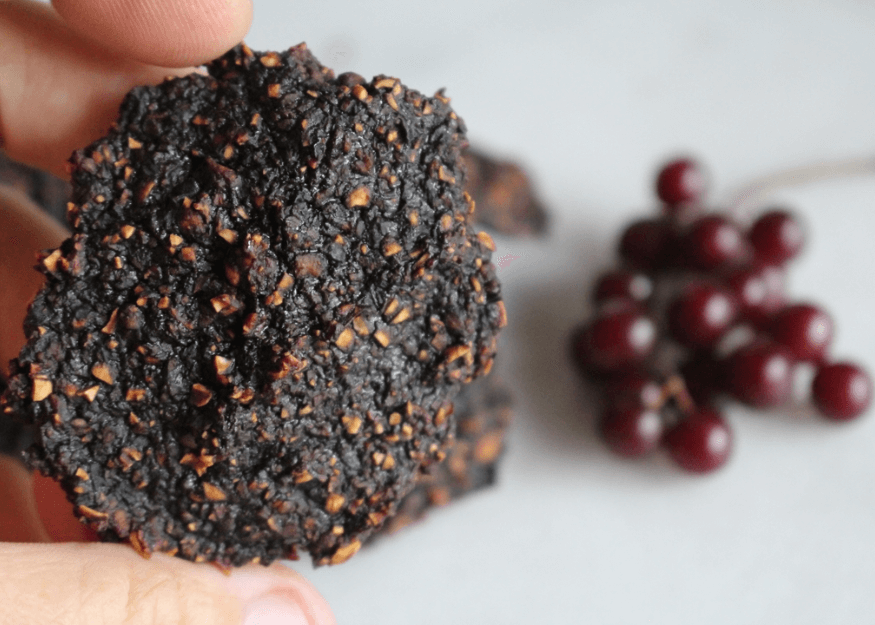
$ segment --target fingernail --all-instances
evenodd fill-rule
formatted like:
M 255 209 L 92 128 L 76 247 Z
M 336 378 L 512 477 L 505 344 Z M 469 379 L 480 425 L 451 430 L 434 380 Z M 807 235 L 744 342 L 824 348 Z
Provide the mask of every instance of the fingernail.
M 292 592 L 283 589 L 279 589 L 270 593 L 255 598 L 244 606 L 244 625 L 309 625 L 310 621 L 300 605 L 300 597 L 295 596 Z
M 240 602 L 244 625 L 336 625 L 336 621 L 325 599 L 301 576 L 282 564 L 276 563 L 269 568 L 253 565 L 234 570 L 230 576 L 223 578 L 230 592 L 236 596 Z

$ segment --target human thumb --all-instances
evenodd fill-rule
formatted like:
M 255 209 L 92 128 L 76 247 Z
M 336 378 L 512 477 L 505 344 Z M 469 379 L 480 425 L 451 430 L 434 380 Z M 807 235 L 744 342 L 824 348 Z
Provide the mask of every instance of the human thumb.
M 249 565 L 226 575 L 213 566 L 192 563 L 158 553 L 147 561 L 128 547 L 108 544 L 56 543 L 1 543 L 0 551 L 0 624 L 11 625 L 41 623 L 63 625 L 299 625 L 333 625 L 335 621 L 326 603 L 312 586 L 292 570 L 280 564 L 267 568 L 257 565 Z

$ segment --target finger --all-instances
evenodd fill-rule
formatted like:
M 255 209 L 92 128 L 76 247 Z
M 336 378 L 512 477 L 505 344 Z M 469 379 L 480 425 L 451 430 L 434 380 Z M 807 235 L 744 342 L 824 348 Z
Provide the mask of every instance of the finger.
M 22 325 L 28 306 L 42 283 L 43 277 L 33 268 L 36 263 L 36 255 L 39 250 L 57 247 L 67 236 L 65 229 L 49 217 L 21 193 L 0 185 L 0 286 L 0 365 L 0 370 L 5 371 L 9 360 L 16 357 L 25 340 Z
M 134 85 L 160 83 L 169 73 L 184 74 L 186 70 L 168 70 L 126 59 L 94 46 L 90 41 L 70 29 L 50 7 L 30 2 L 8 0 L 0 2 L 0 145 L 14 159 L 52 172 L 66 178 L 66 163 L 73 151 L 86 145 L 105 134 L 115 120 L 123 97 Z
M 224 575 L 216 568 L 158 554 L 146 561 L 130 549 L 119 545 L 70 543 L 66 544 L 0 544 L 0 570 L 16 573 L 0 576 L 0 597 L 15 598 L 4 606 L 4 624 L 54 623 L 60 625 L 105 625 L 121 623 L 132 625 L 164 625 L 168 623 L 186 623 L 190 625 L 226 625 L 284 623 L 295 625 L 327 625 L 335 623 L 327 604 L 310 584 L 285 566 L 278 564 L 269 568 L 251 565 Z
M 47 542 L 51 539 L 42 525 L 32 492 L 32 475 L 18 460 L 0 454 L 0 500 L 3 504 L 0 508 L 0 541 L 21 542 Z
M 70 26 L 79 33 L 121 54 L 149 64 L 171 67 L 181 67 L 201 64 L 219 56 L 242 40 L 249 28 L 252 18 L 252 4 L 250 0 L 53 0 L 54 7 Z

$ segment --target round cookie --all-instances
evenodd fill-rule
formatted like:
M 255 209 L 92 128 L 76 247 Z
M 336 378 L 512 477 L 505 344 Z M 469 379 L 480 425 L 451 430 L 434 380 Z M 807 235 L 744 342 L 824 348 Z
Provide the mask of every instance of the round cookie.
M 308 551 L 318 565 L 348 560 L 412 488 L 419 471 L 442 458 L 453 427 L 451 403 L 460 386 L 490 369 L 505 314 L 491 260 L 492 240 L 468 227 L 473 203 L 463 191 L 464 126 L 441 93 L 429 98 L 384 75 L 367 82 L 354 73 L 336 77 L 301 45 L 282 53 L 255 53 L 241 45 L 207 66 L 209 75 L 194 74 L 130 92 L 109 135 L 72 156 L 73 199 L 67 213 L 74 235 L 40 261 L 47 278 L 24 323 L 28 342 L 12 365 L 4 411 L 37 426 L 37 442 L 27 451 L 30 464 L 61 482 L 79 515 L 108 540 L 127 540 L 144 555 L 157 550 L 192 560 L 234 565 L 294 557 L 298 548 Z

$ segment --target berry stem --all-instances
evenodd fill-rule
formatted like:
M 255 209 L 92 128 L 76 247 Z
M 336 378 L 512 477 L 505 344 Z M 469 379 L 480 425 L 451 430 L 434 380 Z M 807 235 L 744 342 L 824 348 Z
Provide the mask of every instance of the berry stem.
M 738 219 L 748 217 L 751 209 L 760 206 L 766 196 L 781 188 L 798 186 L 828 180 L 869 175 L 875 174 L 875 155 L 866 157 L 818 163 L 778 171 L 754 180 L 733 195 L 729 205 L 729 212 Z
M 666 400 L 672 397 L 683 414 L 688 415 L 696 410 L 696 406 L 694 401 L 687 389 L 683 378 L 679 375 L 673 375 L 664 382 L 663 391 Z

